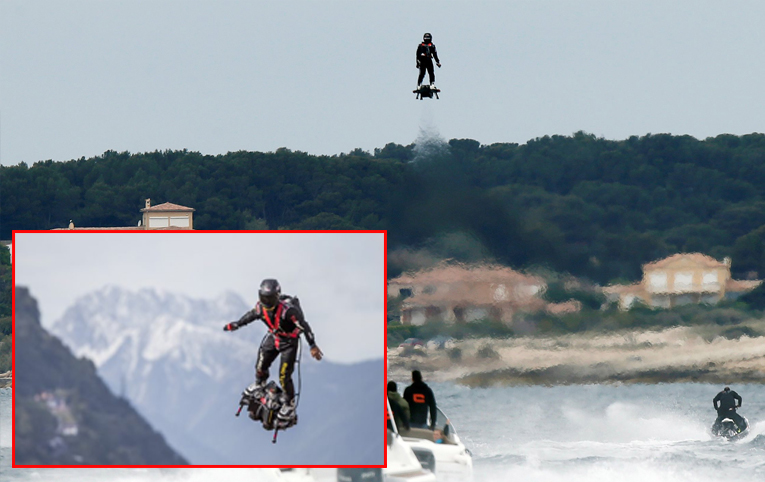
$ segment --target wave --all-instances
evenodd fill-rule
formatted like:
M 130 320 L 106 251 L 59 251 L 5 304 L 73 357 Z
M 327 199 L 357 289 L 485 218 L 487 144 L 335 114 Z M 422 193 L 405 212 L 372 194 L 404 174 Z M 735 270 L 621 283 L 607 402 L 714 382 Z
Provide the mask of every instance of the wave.
M 706 467 L 695 466 L 691 464 L 680 467 L 675 464 L 668 465 L 661 462 L 650 462 L 643 460 L 606 460 L 594 457 L 587 460 L 579 460 L 575 463 L 553 464 L 531 461 L 527 464 L 515 466 L 499 465 L 491 467 L 476 467 L 475 480 L 479 482 L 495 481 L 499 482 L 521 480 L 529 482 L 611 482 L 615 480 L 626 482 L 660 481 L 665 482 L 717 482 L 720 475 L 718 471 L 709 472 Z
M 707 427 L 697 420 L 680 412 L 658 410 L 654 407 L 623 402 L 614 402 L 606 407 L 605 412 L 595 412 L 573 407 L 563 407 L 562 412 L 570 427 L 577 431 L 577 439 L 582 440 L 622 443 L 626 442 L 649 441 L 677 442 L 691 440 L 707 440 L 711 438 Z

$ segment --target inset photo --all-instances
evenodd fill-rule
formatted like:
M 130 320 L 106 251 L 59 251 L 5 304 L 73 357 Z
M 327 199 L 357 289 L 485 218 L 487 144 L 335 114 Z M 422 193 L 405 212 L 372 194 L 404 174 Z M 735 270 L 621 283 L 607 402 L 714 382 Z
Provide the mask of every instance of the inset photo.
M 386 445 L 382 414 L 385 379 L 386 239 L 385 231 L 264 231 L 258 232 L 142 231 L 14 232 L 14 290 L 13 467 L 150 467 L 154 466 L 299 467 L 385 466 Z

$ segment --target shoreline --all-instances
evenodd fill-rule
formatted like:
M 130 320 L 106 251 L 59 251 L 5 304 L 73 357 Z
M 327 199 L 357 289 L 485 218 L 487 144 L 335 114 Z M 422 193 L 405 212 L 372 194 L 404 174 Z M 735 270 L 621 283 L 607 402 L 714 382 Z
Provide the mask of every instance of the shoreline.
M 11 371 L 0 374 L 0 388 L 12 388 L 12 382 L 13 380 Z
M 408 349 L 388 348 L 389 379 L 406 380 L 413 369 L 419 369 L 426 380 L 449 381 L 475 388 L 495 386 L 524 385 L 620 384 L 693 382 L 723 384 L 746 383 L 765 383 L 765 336 L 726 338 L 724 333 L 730 326 L 703 326 L 675 327 L 656 330 L 637 330 L 600 333 L 582 333 L 554 336 L 542 336 L 501 339 L 485 338 L 454 341 L 444 349 L 426 348 Z M 765 319 L 750 323 L 759 333 L 765 333 Z

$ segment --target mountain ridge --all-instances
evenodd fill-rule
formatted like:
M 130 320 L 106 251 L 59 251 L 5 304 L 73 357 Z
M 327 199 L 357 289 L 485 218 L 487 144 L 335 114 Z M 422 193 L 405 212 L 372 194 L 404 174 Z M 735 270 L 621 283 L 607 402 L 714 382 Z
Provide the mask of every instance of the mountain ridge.
M 383 393 L 384 369 L 382 359 L 340 365 L 326 360 L 318 364 L 305 353 L 293 376 L 297 386 L 299 374 L 303 377 L 299 411 L 300 424 L 279 437 L 288 440 L 297 457 L 274 450 L 268 434 L 245 417 L 234 417 L 242 390 L 254 380 L 254 367 L 259 345 L 266 330 L 262 323 L 253 323 L 234 333 L 223 332 L 224 323 L 238 318 L 251 307 L 234 294 L 224 294 L 212 300 L 201 300 L 170 293 L 160 296 L 150 290 L 131 291 L 112 286 L 103 288 L 77 299 L 51 327 L 76 353 L 93 357 L 99 372 L 114 392 L 124 394 L 193 464 L 299 464 L 346 465 L 383 463 L 384 450 L 382 432 L 377 430 L 376 402 Z M 349 438 L 354 432 L 370 439 L 370 444 L 351 444 Z M 335 455 L 327 443 L 315 444 L 316 436 L 346 450 Z M 262 453 L 253 455 L 253 448 L 258 448 Z M 326 433 L 328 426 L 337 433 Z M 275 376 L 276 364 L 270 370 Z M 293 434 L 303 434 L 295 440 Z
M 184 465 L 189 463 L 169 446 L 162 435 L 154 430 L 125 399 L 114 396 L 97 374 L 93 362 L 83 358 L 75 358 L 69 349 L 57 338 L 46 331 L 40 323 L 38 305 L 26 287 L 15 287 L 15 336 L 16 340 L 15 381 L 15 436 L 16 464 L 28 465 Z

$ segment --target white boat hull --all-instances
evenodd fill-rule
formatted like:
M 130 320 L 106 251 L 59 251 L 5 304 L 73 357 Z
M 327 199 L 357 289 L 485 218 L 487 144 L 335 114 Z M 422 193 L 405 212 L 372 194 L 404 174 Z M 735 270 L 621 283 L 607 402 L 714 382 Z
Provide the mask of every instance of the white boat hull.
M 423 449 L 431 450 L 435 458 L 435 471 L 436 479 L 440 482 L 469 482 L 473 480 L 473 470 L 472 457 L 463 444 L 459 443 L 455 445 L 449 444 L 439 444 L 429 441 L 417 438 L 404 437 L 404 441 L 414 450 Z

